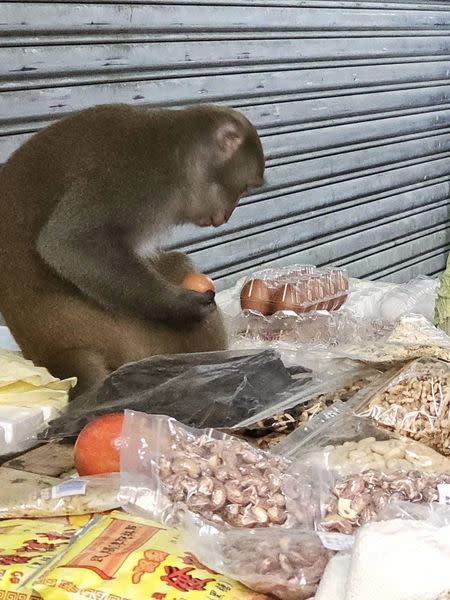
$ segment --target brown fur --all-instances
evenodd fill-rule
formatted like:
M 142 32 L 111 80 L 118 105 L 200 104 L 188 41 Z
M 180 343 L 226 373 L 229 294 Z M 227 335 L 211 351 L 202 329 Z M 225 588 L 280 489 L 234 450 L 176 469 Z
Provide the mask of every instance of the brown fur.
M 111 105 L 88 110 L 58 122 L 34 136 L 11 157 L 0 172 L 0 310 L 26 357 L 60 377 L 78 376 L 77 392 L 82 392 L 95 385 L 109 372 L 128 362 L 156 354 L 218 350 L 226 347 L 226 337 L 220 313 L 202 295 L 184 290 L 178 286 L 186 274 L 196 269 L 188 257 L 180 253 L 164 253 L 145 260 L 137 257 L 136 245 L 180 223 L 206 221 L 218 224 L 228 218 L 242 193 L 260 182 L 264 166 L 259 140 L 253 128 L 237 112 L 211 107 L 181 111 L 150 111 L 122 105 Z M 109 252 L 115 240 L 123 234 L 119 258 Z M 245 151 L 248 161 L 236 155 Z M 208 188 L 210 178 L 215 188 Z

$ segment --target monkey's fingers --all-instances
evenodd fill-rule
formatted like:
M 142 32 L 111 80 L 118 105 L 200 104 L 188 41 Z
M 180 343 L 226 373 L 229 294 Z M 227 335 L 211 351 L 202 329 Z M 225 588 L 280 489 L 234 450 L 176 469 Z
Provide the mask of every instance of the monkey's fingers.
M 188 290 L 181 290 L 173 299 L 169 319 L 172 323 L 186 325 L 204 320 L 209 315 L 217 309 L 213 294 L 209 293 L 201 293 Z

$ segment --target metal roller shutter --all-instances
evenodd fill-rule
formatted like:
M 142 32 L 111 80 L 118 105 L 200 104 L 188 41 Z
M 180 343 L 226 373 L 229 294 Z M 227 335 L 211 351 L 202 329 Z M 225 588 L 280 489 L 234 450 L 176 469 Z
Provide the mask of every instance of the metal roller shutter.
M 450 245 L 449 222 L 450 140 L 450 2 L 299 0 L 203 0 L 104 2 L 66 0 L 62 2 L 0 2 L 0 163 L 36 130 L 64 115 L 95 104 L 113 102 L 175 107 L 197 102 L 226 103 L 242 110 L 259 128 L 267 156 L 267 187 L 243 202 L 228 225 L 215 231 L 187 229 L 178 233 L 170 247 L 184 247 L 222 288 L 258 265 L 299 262 L 346 265 L 353 275 L 402 281 L 420 273 L 431 274 L 441 271 Z

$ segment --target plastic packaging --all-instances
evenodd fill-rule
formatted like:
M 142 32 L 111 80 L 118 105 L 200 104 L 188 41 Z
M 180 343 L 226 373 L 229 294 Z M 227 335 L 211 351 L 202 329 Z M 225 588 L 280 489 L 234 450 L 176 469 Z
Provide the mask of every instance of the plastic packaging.
M 240 340 L 247 340 L 289 344 L 294 348 L 302 347 L 307 352 L 310 348 L 319 347 L 323 349 L 370 341 L 374 343 L 381 339 L 385 339 L 392 331 L 392 324 L 388 324 L 381 321 L 373 321 L 357 317 L 343 309 L 337 312 L 317 311 L 299 315 L 292 313 L 281 312 L 270 316 L 264 316 L 250 310 L 244 310 L 235 318 L 234 328 L 231 334 L 231 340 L 233 344 Z
M 336 470 L 342 473 L 350 473 L 361 472 L 368 469 L 375 469 L 390 472 L 400 469 L 439 473 L 450 472 L 450 458 L 444 456 L 422 443 L 398 436 L 384 429 L 377 427 L 370 418 L 361 418 L 354 415 L 350 407 L 339 403 L 319 414 L 313 422 L 302 427 L 287 437 L 274 449 L 276 453 L 291 459 L 301 458 L 310 462 L 314 461 L 328 469 Z
M 108 376 L 98 393 L 95 401 L 88 397 L 81 397 L 71 402 L 70 411 L 50 424 L 48 431 L 41 435 L 42 439 L 75 436 L 84 425 L 96 417 L 108 413 L 119 412 L 127 408 L 155 414 L 169 414 L 183 423 L 198 427 L 231 427 L 249 415 L 256 414 L 265 408 L 279 403 L 288 398 L 295 398 L 311 380 L 309 371 L 301 367 L 286 368 L 277 353 L 271 349 L 261 352 L 220 352 L 154 357 L 134 363 L 127 364 Z
M 389 503 L 395 501 L 407 501 L 415 503 L 423 503 L 438 502 L 450 504 L 450 478 L 450 473 L 442 473 L 436 474 L 402 470 L 387 473 L 371 469 L 361 473 L 347 476 L 338 475 L 335 471 L 322 471 L 320 480 L 322 488 L 320 503 L 320 519 L 317 524 L 318 530 L 328 532 L 337 532 L 351 536 L 357 528 L 376 519 L 379 512 Z
M 241 291 L 241 308 L 249 309 L 265 315 L 270 315 L 280 311 L 292 311 L 298 313 L 303 313 L 318 310 L 336 310 L 341 307 L 347 298 L 349 285 L 348 278 L 344 270 L 335 268 L 318 268 L 307 265 L 295 265 L 278 269 L 268 269 L 254 273 L 244 284 Z
M 387 521 L 370 523 L 361 529 L 356 536 L 343 600 L 436 600 L 444 597 L 450 590 L 450 526 L 437 527 L 425 521 L 394 519 Z
M 450 455 L 450 365 L 446 362 L 431 358 L 421 358 L 409 364 L 384 384 L 374 393 L 370 393 L 356 408 L 356 412 L 362 416 L 371 417 L 377 425 L 401 435 L 407 436 L 432 448 L 445 455 Z
M 286 506 L 286 500 L 282 488 L 285 479 L 289 478 L 287 461 L 254 448 L 245 442 L 212 429 L 206 430 L 193 430 L 168 417 L 126 411 L 122 433 L 121 456 L 122 485 L 121 490 L 122 507 L 126 510 L 147 516 L 167 524 L 178 524 L 180 517 L 189 510 L 216 524 L 250 528 L 283 525 L 287 527 L 302 524 L 312 525 L 307 487 L 302 490 L 304 495 L 299 494 L 291 508 Z
M 14 504 L 4 505 L 0 504 L 0 519 L 11 518 L 41 518 L 61 516 L 78 515 L 106 512 L 121 506 L 118 499 L 120 483 L 120 474 L 109 474 L 89 477 L 72 478 L 47 488 L 35 490 L 33 494 L 23 497 L 15 497 Z
M 42 600 L 76 600 L 80 598 L 117 599 L 138 599 L 175 600 L 186 597 L 195 600 L 217 598 L 224 600 L 264 600 L 263 596 L 250 592 L 241 585 L 207 568 L 190 551 L 190 547 L 180 543 L 180 532 L 166 528 L 157 523 L 115 511 L 110 515 L 93 519 L 73 540 L 69 547 L 29 581 Z
M 75 378 L 60 380 L 52 376 L 45 368 L 37 367 L 30 361 L 25 359 L 17 353 L 7 350 L 0 350 L 0 456 L 10 455 L 25 451 L 38 443 L 37 433 L 49 420 L 58 417 L 67 405 L 70 389 L 77 383 Z
M 414 504 L 410 502 L 393 502 L 380 512 L 379 521 L 363 526 L 356 535 L 352 551 L 335 555 L 327 565 L 316 595 L 316 600 L 375 600 L 379 598 L 395 600 L 446 600 L 450 591 L 448 575 L 448 563 L 450 559 L 449 531 L 450 519 L 450 507 L 436 504 Z
M 205 522 L 197 517 L 188 517 L 184 523 L 184 538 L 199 558 L 212 569 L 224 573 L 256 591 L 272 595 L 283 600 L 305 600 L 313 596 L 331 553 L 324 548 L 317 534 L 311 531 L 278 528 L 245 530 L 220 528 Z
M 430 321 L 433 321 L 435 300 L 439 285 L 438 279 L 421 276 L 401 285 L 400 285 L 389 291 L 382 297 L 380 305 L 380 315 L 383 320 L 394 322 L 404 315 L 412 313 L 422 315 Z
M 291 402 L 272 407 L 234 427 L 232 431 L 263 448 L 269 448 L 282 441 L 294 431 L 337 401 L 346 402 L 379 375 L 379 371 L 357 365 L 353 368 L 339 374 L 331 375 L 320 382 L 310 385 L 295 404 Z
M 61 552 L 68 544 L 76 529 L 67 523 L 57 522 L 53 520 L 36 520 L 16 519 L 3 521 L 0 524 L 1 539 L 0 562 L 0 598 L 11 600 L 40 600 L 27 581 L 31 575 Z
M 343 357 L 374 364 L 393 363 L 404 363 L 415 358 L 426 357 L 434 357 L 450 362 L 450 337 L 435 327 L 421 315 L 406 315 L 398 320 L 392 331 L 378 340 L 368 339 L 362 341 L 357 338 L 354 342 L 342 345 L 338 350 L 339 354 Z

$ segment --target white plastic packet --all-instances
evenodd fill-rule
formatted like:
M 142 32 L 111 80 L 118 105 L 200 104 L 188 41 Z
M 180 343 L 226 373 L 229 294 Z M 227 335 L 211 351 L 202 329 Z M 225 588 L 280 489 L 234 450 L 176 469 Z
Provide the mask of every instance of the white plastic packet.
M 120 473 L 85 477 L 71 478 L 49 487 L 35 490 L 32 494 L 24 496 L 16 496 L 13 501 L 3 505 L 0 494 L 0 519 L 23 518 L 41 518 L 99 513 L 109 511 L 120 507 L 119 495 L 120 483 Z

